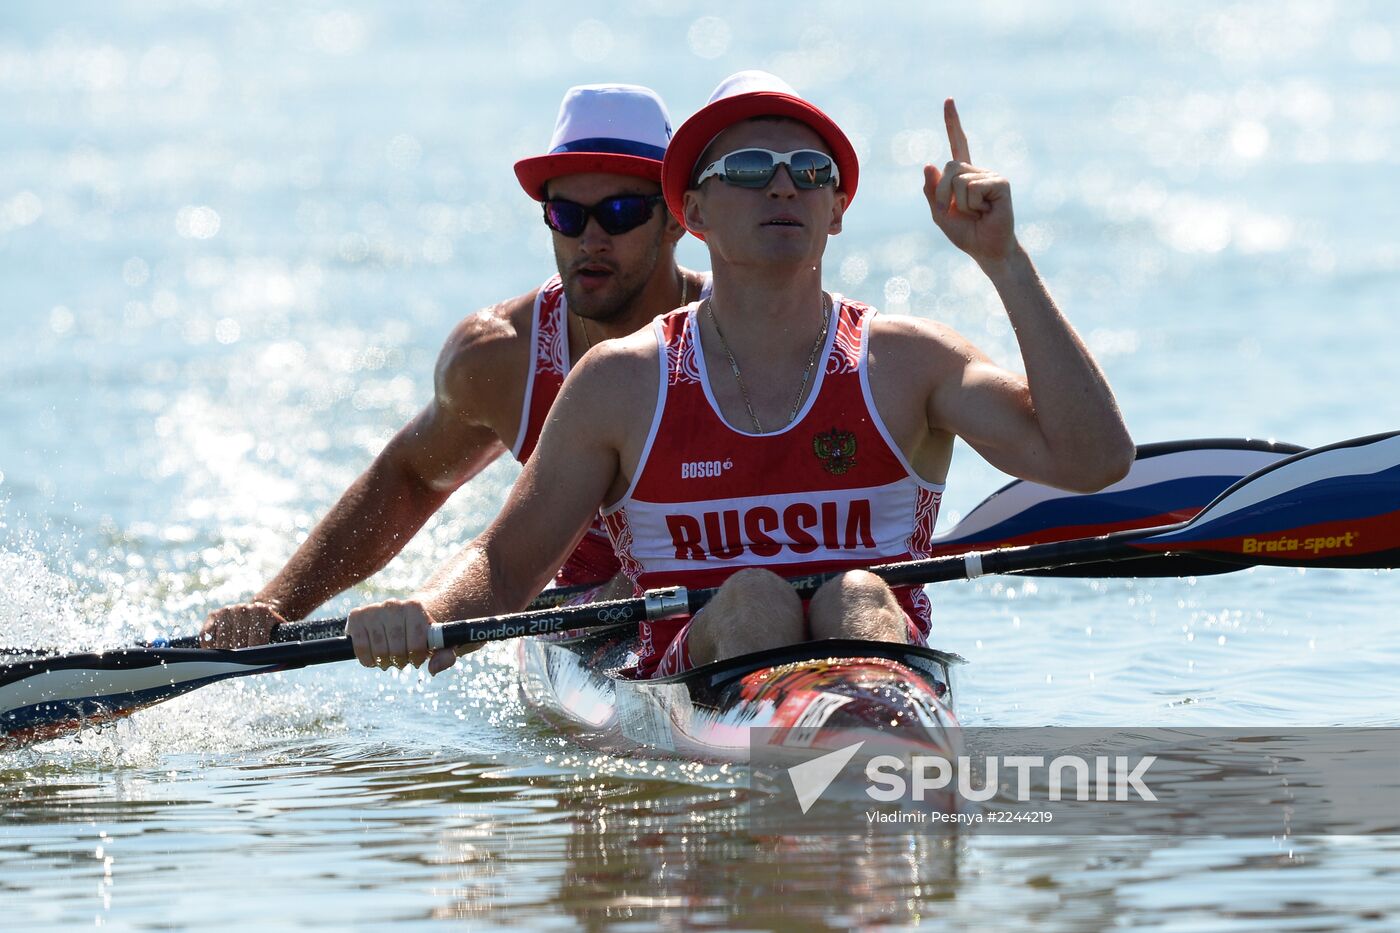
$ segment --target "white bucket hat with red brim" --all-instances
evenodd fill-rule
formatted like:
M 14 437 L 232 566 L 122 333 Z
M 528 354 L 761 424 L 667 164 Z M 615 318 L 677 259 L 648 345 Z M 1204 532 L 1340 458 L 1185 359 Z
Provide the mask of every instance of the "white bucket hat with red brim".
M 735 123 L 758 116 L 782 116 L 802 122 L 815 131 L 829 148 L 840 173 L 839 190 L 847 195 L 848 202 L 854 198 L 859 176 L 858 160 L 854 148 L 842 130 L 828 115 L 801 97 L 783 80 L 764 71 L 750 70 L 731 75 L 720 83 L 706 105 L 685 121 L 676 131 L 666 152 L 662 178 L 663 192 L 670 212 L 684 225 L 684 193 L 691 187 L 699 159 L 718 134 Z
M 549 180 L 563 175 L 596 172 L 630 175 L 660 181 L 663 158 L 672 135 L 670 118 L 664 103 L 656 92 L 646 87 L 620 84 L 599 84 L 572 87 L 564 94 L 548 154 L 522 159 L 514 164 L 515 173 L 526 193 L 537 200 L 544 200 L 544 186 Z

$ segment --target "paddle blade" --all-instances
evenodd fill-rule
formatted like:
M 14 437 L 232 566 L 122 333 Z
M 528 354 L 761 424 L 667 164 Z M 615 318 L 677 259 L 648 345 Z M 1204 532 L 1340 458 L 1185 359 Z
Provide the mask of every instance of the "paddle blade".
M 1211 559 L 1236 564 L 1355 568 L 1394 568 L 1400 560 L 1400 431 L 1351 440 L 1295 455 L 1234 485 L 1184 527 L 1147 538 L 1134 546 L 1158 552 L 1183 547 Z
M 42 659 L 0 667 L 0 751 L 65 735 L 84 727 L 123 718 L 136 711 L 228 677 L 275 670 L 281 665 L 238 660 L 229 652 L 165 649 L 127 649 L 103 654 L 81 654 Z
M 1182 440 L 1141 445 L 1127 477 L 1097 493 L 1077 494 L 1026 481 L 1015 480 L 987 498 L 949 530 L 935 537 L 930 556 L 1096 537 L 1111 533 L 1164 527 L 1189 520 L 1240 479 L 1304 450 L 1295 444 L 1251 439 L 1228 438 Z M 1086 577 L 1171 577 L 1225 573 L 1237 568 L 1219 561 L 1190 555 L 1163 554 L 1129 562 L 1089 562 L 1063 567 L 1025 571 L 1030 575 Z

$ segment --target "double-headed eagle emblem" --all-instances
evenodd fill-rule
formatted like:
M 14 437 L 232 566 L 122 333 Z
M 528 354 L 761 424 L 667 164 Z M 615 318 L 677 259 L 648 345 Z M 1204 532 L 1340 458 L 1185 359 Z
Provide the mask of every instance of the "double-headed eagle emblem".
M 827 431 L 816 434 L 813 439 L 813 451 L 828 472 L 837 475 L 843 475 L 855 465 L 856 441 L 854 433 L 833 428 Z

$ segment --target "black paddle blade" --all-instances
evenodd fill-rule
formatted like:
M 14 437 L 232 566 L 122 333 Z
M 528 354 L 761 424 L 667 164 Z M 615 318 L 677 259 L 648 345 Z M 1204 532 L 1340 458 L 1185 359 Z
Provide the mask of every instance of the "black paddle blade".
M 83 654 L 39 659 L 0 667 L 0 749 L 58 737 L 87 726 L 117 720 L 145 707 L 228 677 L 276 669 L 277 665 L 250 664 L 220 657 L 231 653 L 132 648 L 101 654 Z
M 87 726 L 119 719 L 141 709 L 225 679 L 353 658 L 351 642 L 343 637 L 283 645 L 275 644 L 239 650 L 216 650 L 136 647 L 97 654 L 76 654 L 42 658 L 23 663 L 0 665 L 0 750 L 60 736 Z

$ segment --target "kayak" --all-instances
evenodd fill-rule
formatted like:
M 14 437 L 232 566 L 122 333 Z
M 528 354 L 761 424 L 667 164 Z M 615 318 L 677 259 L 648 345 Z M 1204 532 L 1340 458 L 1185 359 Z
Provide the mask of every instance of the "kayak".
M 781 647 L 708 664 L 678 675 L 639 681 L 626 676 L 629 663 L 634 661 L 635 624 L 569 636 L 522 639 L 518 652 L 520 683 L 526 704 L 583 745 L 615 754 L 741 764 L 749 761 L 751 741 L 797 748 L 825 748 L 849 744 L 852 730 L 894 737 L 898 743 L 936 751 L 958 746 L 950 669 L 964 660 L 953 654 L 921 646 L 852 640 L 822 640 Z

